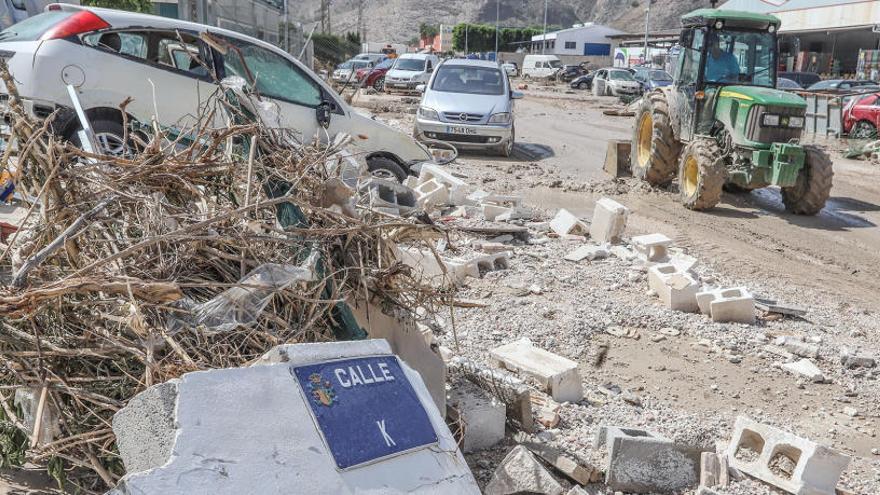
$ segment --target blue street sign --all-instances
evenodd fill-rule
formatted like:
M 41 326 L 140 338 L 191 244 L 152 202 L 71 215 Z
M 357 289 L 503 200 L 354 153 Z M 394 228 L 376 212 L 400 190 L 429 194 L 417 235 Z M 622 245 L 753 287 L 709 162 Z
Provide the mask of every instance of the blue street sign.
M 351 359 L 294 367 L 292 370 L 310 405 L 318 426 L 328 445 L 338 468 L 345 469 L 398 453 L 437 443 L 437 437 L 429 418 L 416 393 L 403 371 L 396 356 L 383 356 Z

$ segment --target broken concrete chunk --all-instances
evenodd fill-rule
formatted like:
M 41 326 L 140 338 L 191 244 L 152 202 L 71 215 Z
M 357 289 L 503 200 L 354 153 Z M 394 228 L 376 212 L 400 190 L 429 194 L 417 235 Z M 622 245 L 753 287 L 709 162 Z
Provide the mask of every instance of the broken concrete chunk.
M 807 343 L 800 339 L 792 336 L 781 336 L 776 339 L 775 344 L 783 348 L 794 355 L 804 358 L 819 358 L 819 347 L 816 345 Z
M 631 243 L 637 254 L 640 258 L 646 261 L 662 261 L 668 259 L 668 247 L 672 244 L 672 240 L 663 234 L 656 233 L 652 234 L 632 237 Z
M 781 367 L 793 374 L 804 377 L 813 382 L 820 383 L 825 381 L 824 373 L 811 361 L 808 359 L 802 359 L 796 362 L 784 363 Z
M 497 217 L 503 214 L 509 214 L 514 210 L 511 208 L 488 203 L 481 205 L 483 215 L 486 221 L 495 221 Z
M 699 477 L 700 455 L 699 450 L 677 445 L 673 441 L 660 437 L 656 437 L 642 430 L 623 428 L 606 430 L 606 438 L 609 454 L 609 459 L 605 481 L 614 490 L 633 493 L 663 493 L 681 490 L 695 486 Z
M 841 475 L 849 463 L 850 458 L 834 450 L 776 428 L 762 424 L 740 415 L 736 421 L 731 441 L 726 453 L 730 466 L 735 469 L 796 495 L 834 495 L 836 486 Z
M 727 457 L 722 454 L 717 454 L 713 452 L 702 452 L 701 457 L 700 486 L 711 488 L 718 486 L 724 487 L 729 484 L 728 464 Z
M 560 209 L 549 225 L 551 230 L 562 237 L 569 234 L 578 235 L 586 235 L 588 232 L 588 226 L 571 213 L 564 209 Z
M 566 495 L 588 495 L 588 493 L 581 487 L 577 485 L 575 485 L 571 487 L 571 488 L 567 493 Z
M 841 351 L 841 362 L 847 369 L 862 368 L 871 368 L 876 366 L 876 361 L 873 357 L 863 354 L 858 354 L 847 348 L 843 348 Z
M 395 381 L 376 382 L 375 365 L 373 376 L 368 371 L 361 377 L 373 380 L 369 395 L 351 379 L 357 371 L 320 371 L 320 389 L 308 388 L 296 373 L 304 366 L 321 365 L 334 366 L 338 359 L 324 360 L 324 356 L 339 356 L 336 342 L 300 348 L 297 344 L 273 355 L 287 357 L 289 363 L 187 373 L 177 382 L 176 405 L 160 423 L 174 425 L 174 444 L 169 457 L 150 470 L 127 473 L 118 490 L 123 493 L 276 493 L 280 487 L 295 487 L 298 493 L 456 493 L 479 494 L 479 489 L 419 374 L 401 362 L 384 370 L 394 374 Z M 422 416 L 404 436 L 401 423 L 389 408 L 383 424 L 334 437 L 351 420 L 359 420 L 378 412 L 375 401 L 382 398 L 386 387 L 398 387 L 407 382 L 413 391 L 406 397 L 409 410 L 400 412 L 410 418 Z M 347 359 L 391 359 L 396 361 L 386 341 L 346 342 Z M 337 469 L 341 456 L 362 455 L 369 448 L 369 457 L 354 470 Z M 325 421 L 320 428 L 314 418 L 321 407 L 333 407 L 335 415 L 343 414 L 341 423 Z M 149 406 L 150 410 L 165 414 L 171 397 L 144 397 L 138 408 L 156 400 L 163 404 Z M 402 450 L 415 435 L 435 436 L 435 443 L 415 443 L 413 450 Z M 128 426 L 114 421 L 114 432 L 120 438 Z M 388 402 L 396 405 L 402 403 L 388 396 Z M 143 437 L 142 442 L 155 442 L 153 437 Z M 267 466 L 278 466 L 267 476 Z M 352 450 L 339 449 L 348 442 Z M 330 443 L 324 438 L 337 438 Z M 127 467 L 132 459 L 124 459 Z
M 612 244 L 620 241 L 625 229 L 627 218 L 629 211 L 625 206 L 609 198 L 601 198 L 596 204 L 590 227 L 590 237 L 596 242 L 601 244 L 606 243 Z
M 112 426 L 115 433 L 120 456 L 128 473 L 146 471 L 163 465 L 170 458 L 175 442 L 176 428 L 173 421 L 178 394 L 179 378 L 148 388 L 131 399 L 126 406 L 113 416 Z
M 601 470 L 580 462 L 569 456 L 559 449 L 544 443 L 527 441 L 522 443 L 527 449 L 537 456 L 542 459 L 560 473 L 576 483 L 584 485 L 590 483 L 600 481 L 602 472 Z
M 605 246 L 600 246 L 584 245 L 586 246 L 581 246 L 565 255 L 564 259 L 568 261 L 578 262 L 585 259 L 590 261 L 598 259 L 603 259 L 608 257 L 610 253 Z
M 448 203 L 450 199 L 450 193 L 448 188 L 441 183 L 435 180 L 431 180 L 426 182 L 421 183 L 413 190 L 416 196 L 416 203 L 418 207 L 425 209 L 430 209 L 438 205 Z
M 577 402 L 583 398 L 583 389 L 580 375 L 578 373 L 576 362 L 563 357 L 533 346 L 530 340 L 522 339 L 502 346 L 491 351 L 491 356 L 499 367 L 530 375 L 540 383 L 553 399 L 559 402 Z
M 534 431 L 531 403 L 531 393 L 529 388 L 523 381 L 509 373 L 502 370 L 488 368 L 474 362 L 461 357 L 453 357 L 447 362 L 451 373 L 459 373 L 506 404 L 507 416 L 517 426 L 522 430 L 530 433 Z
M 497 468 L 485 490 L 485 495 L 512 495 L 524 493 L 554 495 L 559 495 L 563 494 L 563 488 L 560 484 L 535 457 L 535 456 L 524 447 L 520 445 L 513 448 Z
M 440 184 L 446 188 L 448 192 L 448 203 L 455 205 L 462 205 L 467 203 L 467 196 L 471 191 L 469 185 L 463 180 L 453 175 L 452 173 L 438 165 L 428 164 L 424 164 L 421 166 L 418 183 L 420 187 L 424 183 L 433 182 Z
M 462 450 L 466 453 L 475 452 L 492 447 L 504 438 L 506 413 L 504 404 L 476 385 L 467 380 L 459 380 L 453 387 L 447 397 L 447 405 L 454 408 L 458 413 L 458 417 L 463 423 L 463 441 Z

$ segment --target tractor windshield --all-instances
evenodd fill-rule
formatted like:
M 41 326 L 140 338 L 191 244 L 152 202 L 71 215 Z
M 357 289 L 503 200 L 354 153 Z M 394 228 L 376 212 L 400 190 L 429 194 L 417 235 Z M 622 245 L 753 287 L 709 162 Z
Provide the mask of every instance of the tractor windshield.
M 776 41 L 773 34 L 765 31 L 753 31 L 721 30 L 708 33 L 704 79 L 705 83 L 734 83 L 770 87 L 774 87 L 774 68 L 773 51 Z

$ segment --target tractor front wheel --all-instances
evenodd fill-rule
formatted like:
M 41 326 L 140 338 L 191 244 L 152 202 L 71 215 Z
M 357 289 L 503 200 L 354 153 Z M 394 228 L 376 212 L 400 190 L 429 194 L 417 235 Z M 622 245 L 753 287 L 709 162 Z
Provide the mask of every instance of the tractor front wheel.
M 653 92 L 644 96 L 637 112 L 636 116 L 631 148 L 631 163 L 633 174 L 639 178 L 657 186 L 667 184 L 674 179 L 681 146 L 674 135 L 669 112 L 669 108 L 665 94 L 661 92 Z
M 681 201 L 685 207 L 695 210 L 707 210 L 715 206 L 720 200 L 725 180 L 726 172 L 721 151 L 714 139 L 708 138 L 696 138 L 684 148 L 679 163 L 679 184 Z
M 808 145 L 803 147 L 805 152 L 805 163 L 799 174 L 794 186 L 782 188 L 782 199 L 787 211 L 797 214 L 806 215 L 816 215 L 821 211 L 830 195 L 833 176 L 832 162 L 828 154 L 817 147 Z

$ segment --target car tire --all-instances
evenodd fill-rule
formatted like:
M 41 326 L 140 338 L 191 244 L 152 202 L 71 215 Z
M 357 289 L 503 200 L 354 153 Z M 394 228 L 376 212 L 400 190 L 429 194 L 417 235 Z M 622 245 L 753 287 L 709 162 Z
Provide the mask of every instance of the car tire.
M 511 128 L 511 136 L 509 140 L 503 145 L 498 148 L 498 154 L 504 158 L 508 158 L 512 156 L 515 143 L 515 128 Z
M 373 84 L 373 89 L 378 92 L 384 92 L 384 88 L 385 80 L 384 76 L 383 76 L 376 79 Z
M 117 120 L 106 117 L 98 117 L 90 122 L 98 144 L 101 149 L 96 151 L 102 154 L 113 156 L 123 156 L 133 144 L 129 138 L 128 146 L 123 143 L 125 132 L 123 125 Z M 69 138 L 69 141 L 77 147 L 82 149 L 82 143 L 77 132 L 82 129 L 78 125 Z
M 531 78 L 529 74 L 523 74 L 521 79 L 528 80 Z
M 386 157 L 378 156 L 367 159 L 367 164 L 370 174 L 375 177 L 387 180 L 394 180 L 401 183 L 406 179 L 407 175 L 403 168 L 395 161 Z
M 589 86 L 585 81 L 584 82 L 580 82 L 577 87 L 581 90 L 587 90 Z
M 865 120 L 861 120 L 856 122 L 849 134 L 849 137 L 853 139 L 875 139 L 877 136 L 877 128 L 870 122 Z

